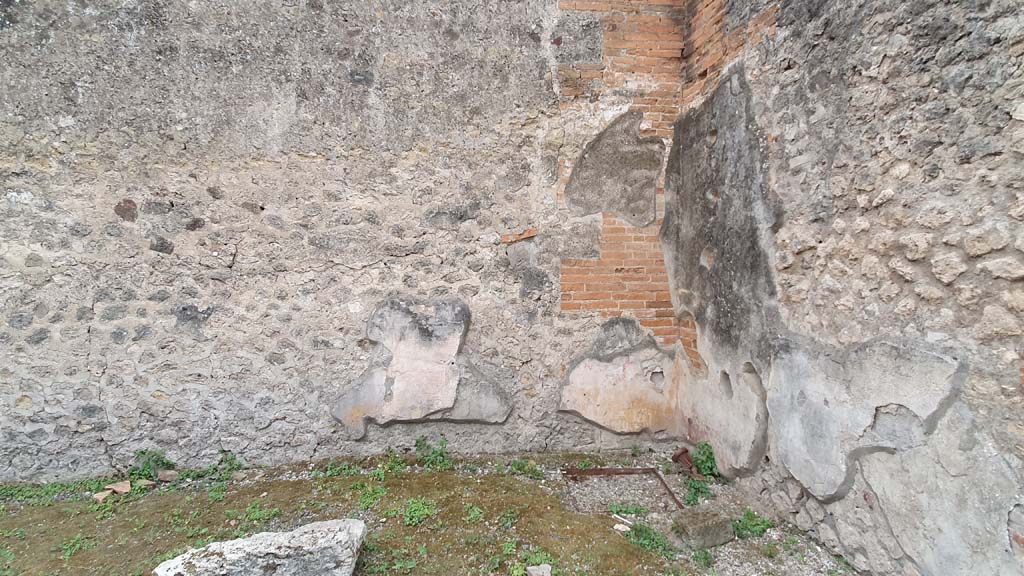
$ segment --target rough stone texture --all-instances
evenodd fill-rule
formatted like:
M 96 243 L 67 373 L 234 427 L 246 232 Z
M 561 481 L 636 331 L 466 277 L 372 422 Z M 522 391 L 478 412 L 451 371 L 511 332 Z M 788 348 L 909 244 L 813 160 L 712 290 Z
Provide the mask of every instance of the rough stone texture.
M 636 227 L 651 224 L 656 218 L 655 188 L 661 170 L 664 154 L 664 144 L 660 138 L 641 137 L 639 133 L 642 114 L 638 112 L 627 112 L 614 120 L 586 145 L 576 162 L 565 190 L 566 201 L 575 214 L 590 214 L 603 211 L 613 213 Z
M 366 434 L 366 423 L 371 420 L 381 425 L 404 421 L 413 422 L 430 418 L 491 423 L 503 423 L 511 411 L 511 402 L 504 390 L 496 383 L 486 381 L 481 373 L 465 360 L 458 357 L 470 320 L 470 312 L 465 304 L 457 300 L 420 303 L 413 300 L 388 299 L 375 309 L 368 322 L 367 338 L 376 345 L 372 367 L 352 384 L 347 386 L 332 413 L 346 428 L 355 440 Z
M 343 2 L 100 2 L 80 4 L 44 0 L 3 4 L 0 38 L 0 322 L 0 480 L 69 479 L 127 469 L 138 449 L 159 449 L 184 468 L 209 465 L 226 449 L 255 466 L 345 454 L 371 454 L 443 433 L 457 452 L 620 448 L 636 442 L 557 411 L 567 363 L 599 332 L 599 319 L 558 314 L 559 259 L 592 257 L 598 250 L 599 219 L 574 216 L 556 201 L 559 164 L 570 163 L 610 119 L 624 112 L 620 101 L 568 113 L 558 107 L 555 77 L 558 65 L 599 60 L 602 30 L 594 16 L 562 13 L 553 0 L 510 2 L 347 1 Z M 374 308 L 397 293 L 426 301 L 461 300 L 473 313 L 459 356 L 454 406 L 448 389 L 445 418 L 381 427 L 370 423 L 362 440 L 330 415 L 359 376 L 387 364 L 364 332 Z M 504 246 L 500 238 L 533 228 L 540 232 L 531 239 Z M 504 398 L 516 398 L 505 426 L 488 425 L 508 410 Z M 643 194 L 653 207 L 653 183 Z
M 185 467 L 206 465 L 227 449 L 253 465 L 371 452 L 443 433 L 457 451 L 601 449 L 678 435 L 714 444 L 724 471 L 758 487 L 766 499 L 860 568 L 879 574 L 1021 573 L 1024 484 L 1023 278 L 1024 250 L 1024 17 L 1016 0 L 967 2 L 834 0 L 666 2 L 477 1 L 267 2 L 36 2 L 0 3 L 0 382 L 0 480 L 65 479 L 125 469 L 136 449 L 158 448 Z M 679 111 L 666 171 L 661 244 L 676 317 L 669 317 L 660 258 L 651 257 L 648 235 L 624 224 L 657 225 L 663 141 Z M 664 25 L 625 33 L 649 8 Z M 574 284 L 571 315 L 559 306 L 561 283 Z
M 577 415 L 610 430 L 621 433 L 656 432 L 678 433 L 678 388 L 680 380 L 675 376 L 674 357 L 660 349 L 652 337 L 644 333 L 635 319 L 612 319 L 603 326 L 601 334 L 589 351 L 575 361 L 569 370 L 559 405 L 559 410 Z
M 679 118 L 666 173 L 666 216 L 662 236 L 677 314 L 697 318 L 699 350 L 708 370 L 704 380 L 686 376 L 678 393 L 701 399 L 704 411 L 723 415 L 688 430 L 690 438 L 748 447 L 757 434 L 732 432 L 741 414 L 752 413 L 713 385 L 724 370 L 734 391 L 738 366 L 746 362 L 765 379 L 764 396 L 768 410 L 767 457 L 748 481 L 783 512 L 863 570 L 878 574 L 926 575 L 1024 573 L 1017 516 L 1024 497 L 1024 383 L 1021 379 L 1022 310 L 1015 243 L 1024 225 L 1024 193 L 1021 188 L 1024 123 L 1014 117 L 1024 79 L 1024 17 L 1014 3 L 797 2 L 781 3 L 774 35 L 725 68 L 717 87 Z
M 731 523 L 731 519 L 720 511 L 708 506 L 690 507 L 673 514 L 672 531 L 683 540 L 685 544 L 693 549 L 708 548 L 728 543 L 736 537 Z
M 307 576 L 311 574 L 321 574 L 327 576 L 350 576 L 355 569 L 359 551 L 366 534 L 365 524 L 360 520 L 333 520 L 307 524 L 289 532 L 259 533 L 246 538 L 214 543 L 188 552 L 160 564 L 154 571 L 154 576 L 249 576 L 257 574 L 274 574 L 278 576 Z

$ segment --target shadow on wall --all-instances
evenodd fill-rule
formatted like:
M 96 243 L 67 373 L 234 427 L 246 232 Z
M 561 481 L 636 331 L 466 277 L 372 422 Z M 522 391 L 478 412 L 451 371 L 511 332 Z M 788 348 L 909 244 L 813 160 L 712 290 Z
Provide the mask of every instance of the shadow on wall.
M 682 432 L 691 442 L 708 441 L 714 446 L 724 473 L 734 476 L 773 471 L 780 465 L 799 487 L 786 507 L 817 529 L 822 539 L 844 550 L 864 569 L 880 570 L 901 567 L 927 575 L 1020 573 L 1021 565 L 1011 549 L 1008 519 L 1020 504 L 1022 490 L 1013 470 L 975 421 L 958 395 L 967 376 L 966 361 L 958 351 L 941 349 L 921 341 L 883 338 L 840 349 L 791 332 L 780 315 L 772 268 L 773 236 L 784 220 L 780 203 L 768 186 L 763 138 L 753 113 L 751 92 L 741 63 L 723 73 L 721 84 L 703 103 L 685 113 L 677 123 L 666 174 L 666 214 L 661 234 L 677 314 L 693 314 L 700 329 L 698 346 L 709 367 L 706 376 L 692 374 L 685 362 L 675 362 L 677 405 L 686 422 Z M 883 551 L 881 540 L 898 543 Z

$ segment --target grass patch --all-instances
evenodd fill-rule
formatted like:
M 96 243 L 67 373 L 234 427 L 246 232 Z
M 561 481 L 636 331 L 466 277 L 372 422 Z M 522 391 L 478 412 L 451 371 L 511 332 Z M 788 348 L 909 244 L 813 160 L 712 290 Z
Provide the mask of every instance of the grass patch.
M 14 576 L 17 574 L 14 570 L 12 565 L 15 559 L 14 554 L 9 550 L 5 548 L 0 548 L 0 576 Z
M 506 530 L 511 530 L 519 519 L 519 512 L 514 509 L 510 509 L 503 512 L 498 518 L 498 522 L 499 526 Z
M 647 514 L 649 509 L 636 505 L 611 505 L 609 508 L 609 513 L 621 515 L 634 515 L 634 516 Z
M 95 543 L 91 538 L 83 537 L 82 534 L 78 534 L 61 543 L 60 549 L 61 551 L 60 557 L 64 560 L 68 560 L 78 552 L 91 549 L 95 547 Z
M 522 459 L 514 459 L 508 465 L 507 470 L 516 475 L 525 476 L 532 479 L 539 480 L 544 479 L 544 473 L 537 465 Z
M 357 466 L 352 465 L 348 463 L 332 463 L 327 464 L 324 470 L 316 473 L 315 476 L 318 477 L 329 478 L 345 476 L 356 476 L 362 474 L 362 469 Z
M 412 498 L 407 501 L 403 511 L 404 524 L 407 526 L 417 526 L 421 524 L 437 512 L 437 504 L 433 501 L 421 498 Z
M 265 530 L 328 519 L 359 508 L 362 490 L 350 490 L 352 484 L 362 480 L 367 491 L 387 489 L 386 495 L 373 508 L 375 517 L 394 516 L 376 528 L 371 543 L 377 551 L 360 553 L 360 575 L 435 574 L 507 575 L 510 571 L 551 560 L 557 574 L 602 576 L 624 574 L 659 575 L 667 565 L 661 557 L 635 546 L 607 526 L 607 517 L 581 514 L 565 507 L 557 494 L 518 474 L 492 473 L 466 475 L 452 471 L 439 472 L 421 467 L 378 483 L 367 476 L 369 471 L 385 465 L 383 456 L 362 465 L 362 476 L 350 479 L 338 477 L 296 478 L 290 473 L 295 467 L 284 467 L 284 476 L 271 472 L 243 483 L 227 482 L 227 493 L 222 501 L 210 502 L 210 489 L 217 493 L 216 481 L 185 482 L 148 490 L 139 500 L 124 504 L 126 496 L 108 498 L 118 502 L 116 513 L 99 520 L 91 510 L 92 502 L 57 501 L 53 506 L 37 507 L 9 503 L 0 518 L 0 547 L 15 556 L 9 567 L 20 576 L 53 574 L 148 575 L 156 565 L 188 549 Z M 79 534 L 96 548 L 79 550 L 64 561 L 60 544 Z M 502 553 L 505 540 L 516 542 L 513 555 Z M 419 506 L 406 505 L 411 500 L 425 501 L 425 514 Z M 581 456 L 572 454 L 566 461 L 576 462 Z M 18 537 L 20 527 L 26 531 L 24 540 Z M 326 461 L 316 467 L 325 472 Z
M 699 480 L 692 478 L 686 478 L 683 482 L 686 489 L 686 493 L 683 498 L 684 505 L 692 506 L 696 505 L 703 499 L 710 499 L 714 497 L 708 485 L 705 481 Z
M 165 457 L 165 455 L 160 450 L 140 450 L 135 452 L 133 465 L 128 472 L 129 480 L 146 479 L 156 481 L 159 470 L 171 470 L 175 468 L 175 463 Z
M 484 516 L 484 512 L 481 508 L 474 505 L 466 504 L 464 508 L 465 515 L 463 519 L 467 524 L 471 524 L 476 523 L 482 520 Z
M 706 548 L 701 548 L 695 551 L 694 551 L 691 558 L 696 565 L 704 569 L 710 569 L 713 565 L 715 560 L 711 551 Z
M 447 447 L 448 443 L 446 439 L 439 440 L 436 447 L 422 437 L 416 440 L 415 447 L 418 463 L 423 466 L 430 469 L 440 471 L 445 471 L 453 469 L 454 465 L 447 451 Z
M 37 506 L 49 505 L 61 499 L 85 499 L 91 497 L 91 493 L 102 491 L 104 486 L 115 480 L 108 478 L 101 478 L 99 479 L 90 479 L 67 483 L 60 482 L 37 485 L 22 484 L 6 485 L 0 485 L 0 500 Z
M 369 510 L 382 500 L 387 493 L 387 489 L 382 486 L 376 486 L 372 487 L 364 485 L 363 484 L 359 490 L 359 507 L 363 510 Z
M 22 540 L 26 538 L 26 531 L 22 528 L 13 529 L 0 531 L 0 537 Z
M 207 490 L 207 495 L 210 502 L 221 502 L 226 498 L 227 490 L 227 485 L 223 482 L 217 482 L 209 487 Z
M 718 477 L 719 473 L 716 461 L 712 447 L 706 442 L 700 442 L 697 446 L 692 459 L 695 467 L 701 475 L 709 477 Z
M 774 523 L 769 519 L 761 517 L 749 509 L 744 512 L 742 517 L 731 522 L 735 533 L 738 538 L 743 539 L 754 537 L 759 537 L 765 534 L 767 530 L 773 527 Z
M 646 525 L 641 523 L 635 523 L 629 531 L 625 533 L 626 538 L 633 544 L 643 549 L 657 554 L 668 559 L 672 559 L 675 555 L 675 551 L 668 542 L 665 536 Z

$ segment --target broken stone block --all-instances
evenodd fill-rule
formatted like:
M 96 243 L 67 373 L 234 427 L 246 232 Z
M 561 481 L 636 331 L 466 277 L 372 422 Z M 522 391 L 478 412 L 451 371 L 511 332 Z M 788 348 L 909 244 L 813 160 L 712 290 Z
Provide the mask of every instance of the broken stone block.
M 987 340 L 1015 336 L 1024 333 L 1024 328 L 1014 315 L 1006 309 L 997 305 L 988 305 L 983 308 L 981 317 L 974 327 L 975 336 L 981 340 Z
M 148 488 L 155 485 L 156 483 L 150 480 L 146 479 L 139 479 L 134 482 L 134 486 L 139 486 L 144 488 Z
M 612 212 L 634 226 L 645 226 L 653 222 L 656 216 L 655 190 L 664 154 L 664 144 L 660 138 L 644 138 L 639 135 L 642 112 L 630 111 L 618 117 L 586 145 L 575 165 L 565 189 L 565 198 L 573 214 L 582 215 L 600 212 Z
M 682 509 L 673 517 L 673 533 L 683 540 L 685 544 L 695 549 L 708 548 L 725 544 L 733 540 L 735 536 L 730 518 L 713 509 L 700 507 Z
M 540 565 L 527 567 L 526 572 L 527 576 L 551 576 L 552 572 L 552 567 L 548 564 L 542 564 Z
M 115 483 L 104 486 L 105 490 L 109 490 L 116 494 L 120 495 L 128 493 L 131 489 L 131 485 L 130 481 L 126 480 L 119 482 Z
M 159 470 L 157 474 L 157 479 L 158 481 L 167 483 L 174 482 L 179 478 L 179 472 L 175 470 Z
M 367 422 L 373 421 L 381 425 L 397 422 L 436 420 L 496 423 L 504 422 L 511 410 L 511 400 L 505 391 L 460 353 L 462 343 L 469 326 L 470 314 L 468 307 L 459 300 L 426 301 L 392 298 L 378 305 L 368 321 L 367 337 L 377 344 L 375 358 L 369 369 L 344 392 L 331 413 L 342 424 L 351 439 L 359 439 L 365 435 Z
M 103 490 L 105 491 L 98 492 L 92 495 L 93 500 L 98 503 L 101 503 L 114 493 L 112 490 Z
M 277 576 L 306 576 L 312 574 L 328 576 L 350 576 L 354 571 L 360 547 L 366 534 L 365 524 L 359 520 L 346 519 L 311 523 L 289 532 L 261 533 L 246 538 L 214 543 L 188 552 L 161 564 L 154 571 L 154 576 L 248 576 L 254 574 L 273 574 Z
M 993 277 L 998 279 L 1017 280 L 1024 279 L 1024 264 L 1013 257 L 1005 257 L 982 263 L 977 268 L 988 273 Z

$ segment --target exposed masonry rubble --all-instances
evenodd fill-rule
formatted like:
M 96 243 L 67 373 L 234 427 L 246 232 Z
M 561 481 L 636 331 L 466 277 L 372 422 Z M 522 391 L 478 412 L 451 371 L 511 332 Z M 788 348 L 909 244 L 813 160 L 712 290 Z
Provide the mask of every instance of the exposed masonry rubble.
M 866 572 L 907 575 L 1024 574 L 1024 16 L 1014 0 L 968 2 L 796 0 L 789 2 L 501 2 L 300 2 L 286 15 L 270 4 L 102 3 L 89 9 L 47 0 L 0 6 L 0 201 L 0 480 L 41 480 L 98 474 L 127 466 L 138 448 L 159 448 L 184 465 L 203 466 L 228 449 L 254 465 L 379 451 L 442 433 L 458 451 L 599 449 L 679 439 L 712 443 L 722 469 Z M 672 36 L 641 65 L 615 51 L 641 29 Z M 561 276 L 564 260 L 577 272 L 599 262 L 605 277 L 570 292 Z M 642 247 L 661 221 L 659 258 Z
M 1024 262 L 1024 253 L 1010 240 L 1022 234 L 1024 123 L 1014 116 L 1024 84 L 1024 17 L 1009 4 L 795 3 L 781 9 L 776 36 L 729 67 L 712 93 L 680 117 L 667 170 L 665 223 L 662 234 L 676 309 L 696 317 L 706 377 L 681 370 L 682 386 L 700 400 L 679 410 L 691 421 L 687 435 L 720 446 L 727 469 L 790 513 L 794 521 L 840 551 L 858 568 L 880 574 L 1020 574 L 1024 569 L 1018 513 L 1024 494 L 1021 454 L 1021 333 L 1020 282 L 1013 271 Z M 736 382 L 751 375 L 750 392 L 739 395 Z

